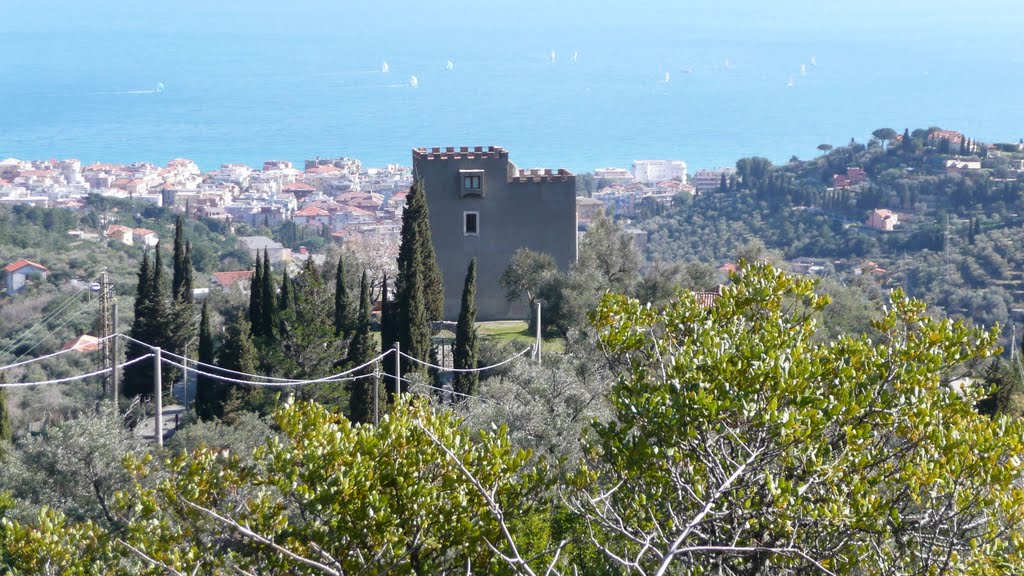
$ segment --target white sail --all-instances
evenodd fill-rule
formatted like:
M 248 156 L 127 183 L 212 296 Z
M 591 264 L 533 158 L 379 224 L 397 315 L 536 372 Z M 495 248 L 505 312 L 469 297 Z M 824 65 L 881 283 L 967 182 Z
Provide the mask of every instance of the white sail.
M 449 71 L 453 70 L 454 66 L 454 62 L 452 60 L 448 60 L 446 66 L 445 65 L 445 70 Z
M 384 61 L 381 67 L 381 72 L 384 73 L 388 73 L 390 68 L 388 62 Z
M 550 54 L 550 58 L 551 62 L 555 62 L 556 60 L 556 55 L 555 50 L 552 50 Z
M 816 58 L 813 55 L 810 60 L 811 65 L 813 66 L 817 66 Z
M 787 85 L 787 87 L 793 87 L 796 85 L 795 84 L 793 76 L 790 76 Z
M 411 75 L 409 81 L 409 86 L 413 88 L 419 87 L 418 86 L 418 79 L 415 75 Z
M 579 55 L 578 51 L 574 51 L 572 58 L 573 63 L 575 63 L 578 61 L 578 57 Z
M 664 83 L 669 83 L 670 81 L 670 74 L 669 72 L 665 72 L 664 79 Z
M 806 67 L 806 65 L 802 64 L 801 65 L 800 70 L 800 74 L 803 76 L 805 76 L 807 72 Z

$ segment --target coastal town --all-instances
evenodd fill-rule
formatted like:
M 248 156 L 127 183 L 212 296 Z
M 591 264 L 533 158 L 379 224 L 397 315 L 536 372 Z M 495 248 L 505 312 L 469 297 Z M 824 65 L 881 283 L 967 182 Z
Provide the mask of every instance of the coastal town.
M 193 218 L 259 227 L 273 228 L 287 221 L 325 234 L 338 244 L 357 237 L 397 246 L 404 202 L 413 177 L 412 167 L 395 164 L 367 168 L 357 158 L 316 158 L 305 161 L 301 169 L 289 161 L 268 160 L 259 169 L 241 164 L 224 164 L 215 170 L 203 172 L 193 160 L 177 158 L 162 167 L 146 162 L 126 164 L 83 163 L 77 160 L 25 160 L 10 158 L 0 161 L 0 206 L 29 205 L 46 208 L 81 209 L 90 194 L 175 209 Z M 578 224 L 582 231 L 597 214 L 604 213 L 626 218 L 634 216 L 643 203 L 670 204 L 676 195 L 716 189 L 722 179 L 735 173 L 731 168 L 698 171 L 691 180 L 685 162 L 680 160 L 637 160 L 628 168 L 603 168 L 593 171 L 594 192 L 580 195 L 577 201 Z M 129 244 L 154 245 L 160 238 L 152 231 L 111 223 L 104 231 L 106 238 Z M 434 148 L 439 153 L 472 152 L 483 148 Z

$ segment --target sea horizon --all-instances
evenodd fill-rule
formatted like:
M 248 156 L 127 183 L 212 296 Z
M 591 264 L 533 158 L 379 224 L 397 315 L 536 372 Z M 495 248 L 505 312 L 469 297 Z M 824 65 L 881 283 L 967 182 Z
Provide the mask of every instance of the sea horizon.
M 0 78 L 0 156 L 23 159 L 74 158 L 87 162 L 164 164 L 177 156 L 194 160 L 205 171 L 233 162 L 258 167 L 265 161 L 350 156 L 369 166 L 409 164 L 415 147 L 501 145 L 519 167 L 567 168 L 579 173 L 605 167 L 627 167 L 637 159 L 680 159 L 691 171 L 733 165 L 740 157 L 764 156 L 776 163 L 817 155 L 817 145 L 867 141 L 875 128 L 912 129 L 939 125 L 984 142 L 1016 142 L 1024 133 L 1024 60 L 1013 14 L 1024 16 L 1024 7 L 1009 0 L 996 0 L 967 15 L 915 0 L 897 5 L 870 0 L 848 14 L 805 0 L 767 7 L 732 0 L 698 7 L 659 2 L 546 5 L 532 0 L 503 9 L 446 2 L 425 5 L 403 1 L 385 8 L 361 4 L 339 6 L 304 0 L 285 11 L 271 1 L 127 5 L 108 0 L 88 5 L 60 5 L 61 19 L 25 0 L 12 0 L 0 25 L 0 45 L 9 61 Z

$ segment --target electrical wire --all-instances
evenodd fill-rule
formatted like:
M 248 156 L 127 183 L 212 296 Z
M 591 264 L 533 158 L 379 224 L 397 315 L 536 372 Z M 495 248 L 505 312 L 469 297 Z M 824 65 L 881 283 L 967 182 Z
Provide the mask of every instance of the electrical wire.
M 30 348 L 15 358 L 16 362 L 25 356 L 41 344 L 46 341 L 47 338 L 53 336 L 55 332 L 59 330 L 65 326 L 78 316 L 91 307 L 95 301 L 91 301 L 83 305 L 79 310 L 69 317 L 62 323 L 52 330 L 48 331 L 46 335 Z
M 200 362 L 166 350 L 161 350 L 161 354 L 176 358 L 190 365 L 189 370 L 195 370 L 191 366 L 202 366 L 223 372 L 285 384 L 304 384 L 322 382 L 330 382 L 361 370 L 387 357 L 391 350 L 386 351 L 374 358 L 360 365 L 340 373 L 317 379 L 309 380 L 281 378 L 254 374 L 227 369 L 216 365 Z M 150 346 L 140 341 L 126 336 L 128 338 L 144 346 Z
M 37 362 L 62 355 L 74 352 L 78 352 L 80 351 L 74 348 L 68 348 L 70 349 L 63 350 L 46 355 L 15 363 L 4 366 L 0 366 L 0 371 L 1 371 Z M 97 340 L 96 344 L 98 345 L 109 339 L 116 337 L 118 335 L 111 335 Z
M 495 401 L 447 389 L 441 388 L 420 382 L 414 382 L 400 377 L 399 379 L 411 384 L 411 389 L 415 389 L 421 387 L 427 388 L 444 393 L 449 393 L 453 395 L 460 396 L 469 399 L 474 399 L 487 404 L 491 404 L 497 406 L 503 406 Z
M 189 370 L 196 374 L 216 379 L 227 382 L 256 387 L 294 387 L 311 384 L 319 383 L 352 381 L 364 378 L 373 377 L 375 374 L 368 374 L 350 377 L 327 380 L 320 379 L 316 380 L 308 380 L 285 382 L 259 382 L 232 378 L 189 368 L 182 364 L 169 359 L 161 358 L 162 362 L 176 367 Z
M 521 352 L 499 363 L 490 366 L 464 369 L 448 368 L 437 366 L 425 361 L 418 359 L 403 352 L 400 352 L 401 356 L 427 367 L 435 369 L 441 372 L 480 372 L 500 367 L 507 364 L 531 351 L 535 348 L 532 346 L 525 349 Z
M 28 387 L 64 383 L 89 378 L 111 372 L 112 368 L 108 368 L 80 375 L 57 379 L 33 382 L 4 383 L 0 384 L 0 388 Z M 123 368 L 149 358 L 153 357 L 153 354 L 147 354 L 116 366 L 115 368 Z
M 0 354 L 8 354 L 20 344 L 27 340 L 32 334 L 41 328 L 45 327 L 45 324 L 58 315 L 62 313 L 80 296 L 87 291 L 87 288 L 83 288 L 69 297 L 56 308 L 46 315 L 31 328 L 2 350 L 0 350 Z

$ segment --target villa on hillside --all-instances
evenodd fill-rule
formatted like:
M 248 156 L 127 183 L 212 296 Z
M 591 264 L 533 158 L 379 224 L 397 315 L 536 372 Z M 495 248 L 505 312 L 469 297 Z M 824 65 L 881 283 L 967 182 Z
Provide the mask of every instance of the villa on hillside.
M 43 265 L 24 259 L 20 259 L 4 267 L 6 284 L 6 293 L 10 296 L 12 296 L 23 288 L 26 284 L 30 283 L 30 278 L 36 276 L 45 279 L 50 270 Z
M 898 224 L 898 215 L 890 210 L 886 209 L 875 209 L 869 213 L 866 223 L 867 226 L 878 230 L 887 231 L 893 231 L 896 224 Z

